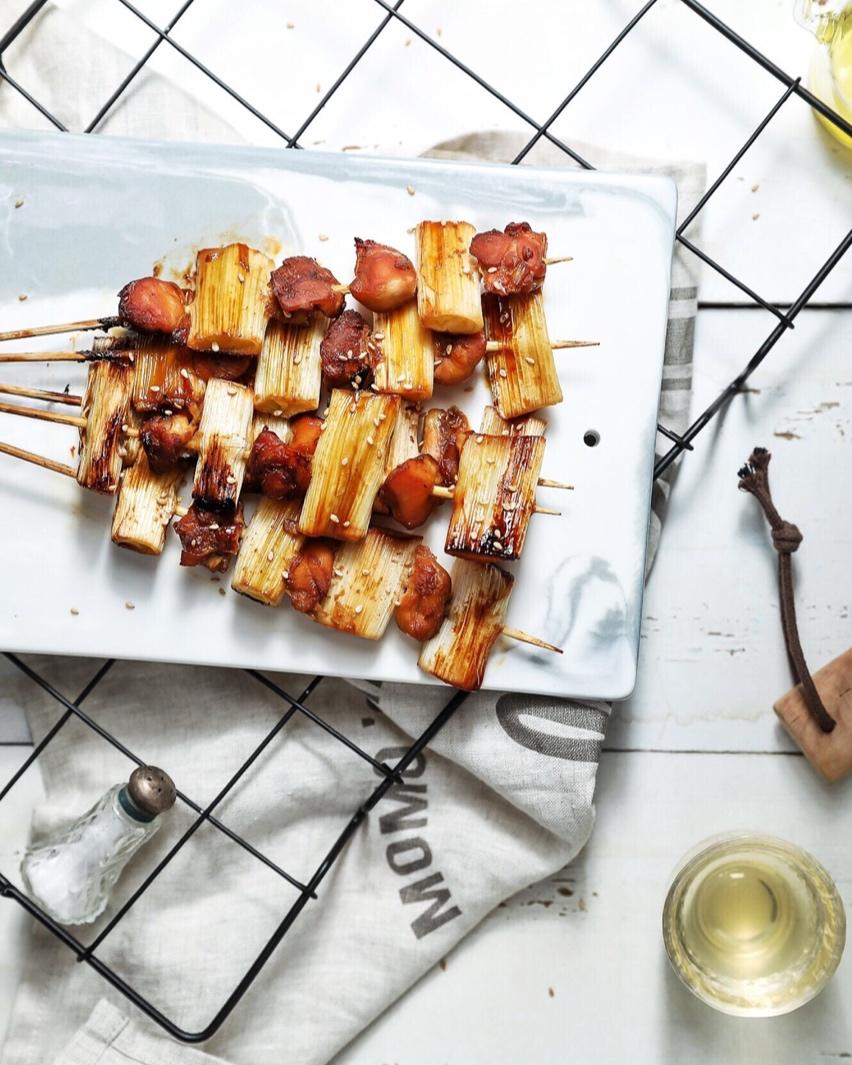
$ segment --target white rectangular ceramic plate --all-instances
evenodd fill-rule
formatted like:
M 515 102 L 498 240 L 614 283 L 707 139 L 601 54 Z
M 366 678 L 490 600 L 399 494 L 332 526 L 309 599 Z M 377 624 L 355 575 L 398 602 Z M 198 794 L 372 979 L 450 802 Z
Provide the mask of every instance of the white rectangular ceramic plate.
M 0 142 L 0 330 L 115 313 L 115 293 L 127 280 L 150 273 L 155 261 L 182 274 L 197 248 L 238 239 L 281 256 L 299 252 L 318 257 L 342 279 L 351 278 L 354 236 L 369 237 L 413 253 L 412 225 L 424 218 L 467 219 L 480 230 L 522 220 L 548 233 L 551 255 L 573 255 L 574 262 L 549 268 L 544 290 L 551 338 L 598 339 L 601 347 L 557 352 L 565 401 L 549 411 L 544 476 L 576 484 L 575 492 L 539 489 L 540 502 L 562 510 L 562 517 L 533 516 L 509 609 L 509 623 L 564 647 L 562 657 L 500 640 L 488 664 L 486 688 L 602 698 L 625 698 L 635 681 L 657 410 L 664 344 L 676 194 L 668 179 L 419 160 L 393 160 L 326 153 L 155 143 L 53 134 L 5 133 Z M 418 647 L 391 626 L 381 643 L 366 642 L 316 626 L 286 607 L 273 611 L 231 592 L 227 577 L 217 581 L 204 568 L 182 569 L 174 533 L 161 559 L 138 556 L 112 546 L 109 533 L 113 500 L 85 492 L 69 479 L 0 455 L 0 648 L 19 651 L 105 656 L 295 671 L 414 682 L 432 681 L 417 669 Z M 75 429 L 0 415 L 0 439 L 70 463 Z M 79 390 L 86 371 L 73 363 L 1 366 L 0 380 Z M 490 392 L 479 374 L 472 388 L 436 394 L 434 405 L 460 404 L 476 427 Z M 447 506 L 430 523 L 426 539 L 441 557 Z M 74 338 L 58 337 L 4 348 L 68 347 Z M 583 443 L 588 432 L 600 438 L 596 447 Z

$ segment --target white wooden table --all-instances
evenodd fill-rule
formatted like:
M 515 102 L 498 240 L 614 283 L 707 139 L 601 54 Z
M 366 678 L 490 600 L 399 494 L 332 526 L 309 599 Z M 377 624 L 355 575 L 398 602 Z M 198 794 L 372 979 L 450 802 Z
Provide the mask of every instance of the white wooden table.
M 754 501 L 736 492 L 736 472 L 755 443 L 770 446 L 779 510 L 802 527 L 806 540 L 796 560 L 802 639 L 814 668 L 852 644 L 850 561 L 852 513 L 848 474 L 852 448 L 852 315 L 815 311 L 804 314 L 727 413 L 701 436 L 683 463 L 645 603 L 640 676 L 635 695 L 615 709 L 599 774 L 597 828 L 585 852 L 565 871 L 525 892 L 494 913 L 439 967 L 338 1058 L 340 1065 L 550 1062 L 820 1063 L 852 1055 L 852 958 L 845 959 L 827 992 L 793 1015 L 764 1022 L 718 1016 L 690 997 L 667 969 L 660 936 L 660 911 L 669 873 L 680 855 L 703 837 L 729 828 L 752 827 L 782 835 L 812 850 L 833 873 L 848 907 L 852 907 L 852 781 L 830 788 L 820 783 L 775 722 L 770 703 L 790 684 L 776 609 L 775 560 Z M 639 154 L 707 160 L 711 179 L 781 92 L 779 85 L 750 65 L 674 0 L 663 0 L 603 76 L 584 90 L 554 128 L 563 139 L 612 144 Z M 708 211 L 703 245 L 772 300 L 791 299 L 852 222 L 852 154 L 844 155 L 817 129 L 805 107 L 793 100 L 742 162 Z M 505 68 L 494 59 L 494 33 L 536 45 L 521 103 L 542 119 L 640 3 L 635 0 L 563 5 L 557 0 L 492 4 L 484 26 L 480 6 L 411 0 L 407 14 L 512 96 Z M 500 106 L 454 78 L 401 27 L 389 27 L 370 56 L 372 77 L 404 49 L 428 95 L 412 118 L 414 87 L 385 97 L 384 110 L 363 114 L 346 93 L 322 115 L 313 138 L 332 148 L 351 144 L 353 128 L 367 147 L 412 154 L 452 134 L 483 127 L 519 128 Z M 771 328 L 770 315 L 751 311 L 707 311 L 698 316 L 694 410 L 700 410 L 737 371 Z M 793 25 L 786 0 L 713 0 L 712 8 L 794 74 L 807 67 L 811 41 Z M 291 61 L 305 63 L 303 113 L 316 90 L 317 68 L 333 73 L 375 25 L 376 14 L 366 1 L 335 7 L 335 30 L 321 55 L 295 52 Z M 0 906 L 0 1044 L 20 967 L 26 922 L 15 906 Z M 26 731 L 21 712 L 0 695 L 0 775 L 4 780 L 26 755 Z M 15 861 L 25 838 L 29 807 L 39 798 L 38 774 L 29 774 L 15 794 L 21 831 L 0 841 L 0 869 Z M 331 16 L 326 3 L 289 3 L 293 39 L 312 40 Z M 218 47 L 240 51 L 232 39 L 216 43 L 216 17 L 188 28 L 182 43 L 201 48 L 215 70 Z M 826 300 L 852 299 L 852 262 L 844 262 L 819 295 Z M 714 274 L 705 277 L 704 299 L 731 300 L 738 294 Z M 265 90 L 261 82 L 241 86 L 248 97 Z M 535 26 L 565 26 L 564 32 L 540 35 Z M 262 130 L 242 128 L 247 138 L 264 140 Z M 553 69 L 564 88 L 554 100 Z

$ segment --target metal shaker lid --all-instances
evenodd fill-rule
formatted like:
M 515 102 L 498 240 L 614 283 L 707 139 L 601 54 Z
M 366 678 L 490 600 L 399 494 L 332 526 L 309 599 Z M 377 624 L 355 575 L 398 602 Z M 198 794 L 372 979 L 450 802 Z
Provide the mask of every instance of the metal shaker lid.
M 176 791 L 174 783 L 167 773 L 155 766 L 138 767 L 132 774 L 126 789 L 133 804 L 144 813 L 154 817 L 169 810 L 176 802 Z

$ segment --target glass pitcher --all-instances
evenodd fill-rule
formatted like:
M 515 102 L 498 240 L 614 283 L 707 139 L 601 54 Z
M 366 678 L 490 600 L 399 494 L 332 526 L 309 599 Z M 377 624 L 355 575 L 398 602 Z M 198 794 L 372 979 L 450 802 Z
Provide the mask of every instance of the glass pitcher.
M 852 2 L 848 0 L 796 0 L 794 12 L 798 22 L 813 32 L 820 45 L 814 55 L 809 74 L 808 84 L 811 92 L 852 123 Z M 816 111 L 818 119 L 833 136 L 848 147 L 852 147 L 852 138 Z

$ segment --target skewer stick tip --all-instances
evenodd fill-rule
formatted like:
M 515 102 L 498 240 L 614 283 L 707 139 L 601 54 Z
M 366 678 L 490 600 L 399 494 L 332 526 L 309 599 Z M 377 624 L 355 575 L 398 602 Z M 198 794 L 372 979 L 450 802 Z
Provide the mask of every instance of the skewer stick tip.
M 573 256 L 560 256 L 558 257 L 547 257 L 544 259 L 544 263 L 549 266 L 550 265 L 556 264 L 564 262 L 569 262 L 573 261 Z
M 594 340 L 560 340 L 550 343 L 553 350 L 593 347 L 600 346 L 600 341 Z
M 549 643 L 537 637 L 518 629 L 506 626 L 502 631 L 503 636 L 558 654 L 563 654 L 563 650 L 555 645 Z
M 541 514 L 553 516 L 561 516 L 562 512 L 557 510 L 540 506 L 536 504 L 533 509 L 533 512 L 537 514 Z
M 567 490 L 574 490 L 575 486 L 571 484 L 546 478 L 539 478 L 537 482 L 539 486 Z

